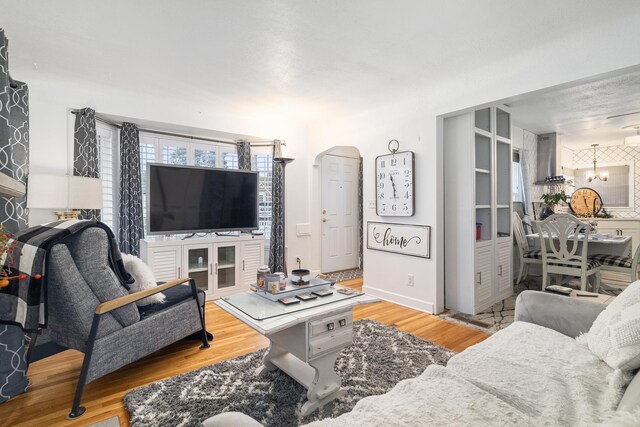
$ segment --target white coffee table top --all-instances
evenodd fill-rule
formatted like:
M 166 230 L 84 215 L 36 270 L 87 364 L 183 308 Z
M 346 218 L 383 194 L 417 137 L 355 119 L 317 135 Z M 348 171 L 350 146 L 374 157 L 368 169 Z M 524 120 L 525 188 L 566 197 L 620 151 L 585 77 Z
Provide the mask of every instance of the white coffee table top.
M 319 297 L 310 301 L 303 301 L 297 304 L 288 306 L 276 301 L 269 300 L 252 291 L 237 294 L 216 300 L 215 304 L 262 334 L 267 335 L 277 332 L 295 324 L 323 315 L 327 315 L 335 311 L 340 311 L 357 305 L 378 302 L 377 298 L 360 293 L 352 295 L 344 295 L 336 292 L 343 287 L 335 285 L 332 289 L 335 294 L 325 297 Z

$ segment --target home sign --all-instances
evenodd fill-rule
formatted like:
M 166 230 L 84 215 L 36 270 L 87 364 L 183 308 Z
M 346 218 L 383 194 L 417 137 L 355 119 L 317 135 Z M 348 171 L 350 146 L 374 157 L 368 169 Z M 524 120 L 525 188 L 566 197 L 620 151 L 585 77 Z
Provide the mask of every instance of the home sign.
M 370 249 L 383 251 L 418 257 L 430 258 L 430 226 L 390 223 L 375 222 L 369 221 L 367 224 L 367 248 Z

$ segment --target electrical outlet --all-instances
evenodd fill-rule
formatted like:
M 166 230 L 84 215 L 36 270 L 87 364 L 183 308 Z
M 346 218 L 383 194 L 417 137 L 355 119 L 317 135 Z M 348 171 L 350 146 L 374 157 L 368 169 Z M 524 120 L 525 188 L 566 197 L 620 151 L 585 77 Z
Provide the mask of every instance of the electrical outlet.
M 412 274 L 408 274 L 408 277 L 407 286 L 413 287 L 414 285 L 414 275 Z

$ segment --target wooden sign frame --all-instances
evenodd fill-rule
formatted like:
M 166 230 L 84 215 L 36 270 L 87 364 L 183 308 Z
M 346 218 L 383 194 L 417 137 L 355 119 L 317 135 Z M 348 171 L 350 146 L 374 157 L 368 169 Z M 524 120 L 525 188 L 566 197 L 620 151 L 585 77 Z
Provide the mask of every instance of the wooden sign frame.
M 371 221 L 367 221 L 367 248 L 370 249 L 410 256 L 425 258 L 430 259 L 430 226 L 409 224 L 386 223 Z

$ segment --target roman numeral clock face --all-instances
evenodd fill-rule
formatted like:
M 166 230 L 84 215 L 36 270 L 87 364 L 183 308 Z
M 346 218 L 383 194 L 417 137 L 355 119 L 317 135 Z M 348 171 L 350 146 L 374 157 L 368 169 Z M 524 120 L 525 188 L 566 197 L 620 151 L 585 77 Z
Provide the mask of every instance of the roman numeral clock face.
M 397 152 L 392 154 L 379 156 L 376 159 L 376 213 L 380 216 L 412 216 L 414 213 L 414 152 L 406 151 L 408 152 Z

